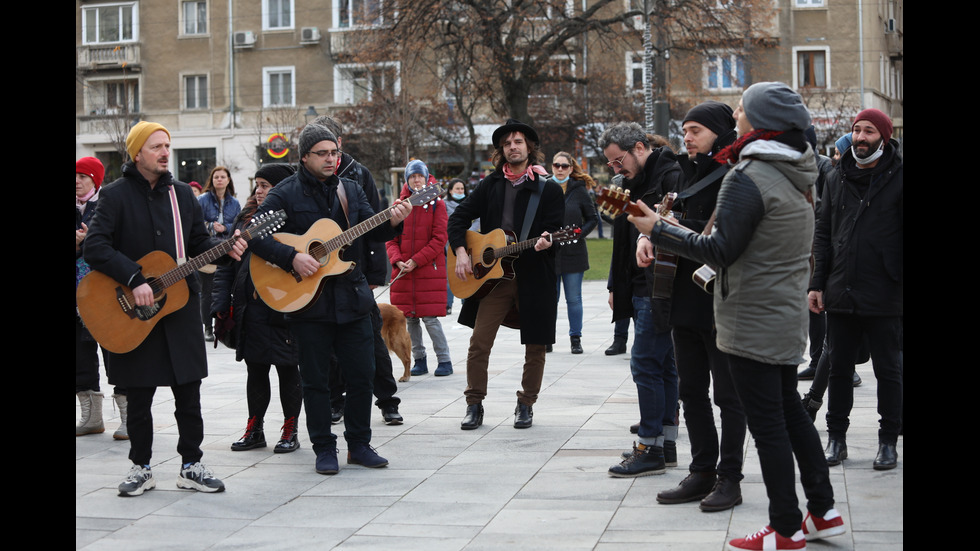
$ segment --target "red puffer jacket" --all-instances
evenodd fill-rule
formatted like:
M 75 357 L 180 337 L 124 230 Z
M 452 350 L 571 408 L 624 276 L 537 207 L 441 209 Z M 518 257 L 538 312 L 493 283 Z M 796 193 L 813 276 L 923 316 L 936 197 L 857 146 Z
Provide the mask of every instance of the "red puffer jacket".
M 405 222 L 402 234 L 387 243 L 387 254 L 392 267 L 392 278 L 396 277 L 399 271 L 396 263 L 415 260 L 416 268 L 392 283 L 390 291 L 391 303 L 409 317 L 445 316 L 447 303 L 447 274 L 446 269 L 447 215 L 446 206 L 441 198 L 414 208 Z M 412 193 L 406 184 L 400 193 L 403 200 Z

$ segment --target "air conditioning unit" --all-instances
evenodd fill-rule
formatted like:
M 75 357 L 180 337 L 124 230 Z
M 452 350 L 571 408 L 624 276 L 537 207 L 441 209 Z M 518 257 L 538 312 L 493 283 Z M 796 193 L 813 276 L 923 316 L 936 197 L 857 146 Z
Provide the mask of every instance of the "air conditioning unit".
M 235 48 L 250 48 L 254 46 L 256 39 L 254 32 L 250 31 L 236 31 L 233 36 L 233 43 Z
M 896 20 L 893 18 L 888 18 L 886 24 L 886 33 L 892 33 L 896 32 Z
M 320 40 L 320 33 L 318 27 L 304 27 L 301 29 L 301 33 L 300 44 L 317 44 Z

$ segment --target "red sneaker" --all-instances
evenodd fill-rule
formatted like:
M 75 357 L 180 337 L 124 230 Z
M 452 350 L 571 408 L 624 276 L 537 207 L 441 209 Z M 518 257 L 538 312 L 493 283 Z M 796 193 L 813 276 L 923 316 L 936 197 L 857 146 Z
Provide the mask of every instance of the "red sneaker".
M 842 534 L 846 532 L 842 517 L 835 509 L 831 508 L 823 517 L 817 517 L 808 512 L 802 524 L 802 530 L 807 541 L 821 539 Z
M 788 538 L 780 535 L 769 526 L 765 526 L 764 528 L 753 534 L 747 535 L 746 537 L 731 540 L 727 545 L 727 549 L 731 551 L 775 551 L 792 550 L 797 551 L 806 549 L 806 540 L 802 530 L 797 531 L 793 536 Z

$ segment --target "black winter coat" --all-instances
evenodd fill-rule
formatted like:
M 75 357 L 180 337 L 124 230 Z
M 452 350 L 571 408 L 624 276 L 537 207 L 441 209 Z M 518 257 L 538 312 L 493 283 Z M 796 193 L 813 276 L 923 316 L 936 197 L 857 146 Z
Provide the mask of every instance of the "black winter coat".
M 892 140 L 876 166 L 868 169 L 859 169 L 850 150 L 845 151 L 835 171 L 826 182 L 815 232 L 814 245 L 815 270 L 811 279 L 810 290 L 823 290 L 824 305 L 827 312 L 868 316 L 903 316 L 904 221 L 903 159 L 898 154 L 897 141 Z
M 555 264 L 557 274 L 583 273 L 589 269 L 588 249 L 585 238 L 598 225 L 598 215 L 595 204 L 588 192 L 585 182 L 577 180 L 568 180 L 564 194 L 564 226 L 576 225 L 581 228 L 581 236 L 576 242 L 563 245 L 557 247 Z
M 281 232 L 303 235 L 321 218 L 329 217 L 343 230 L 349 229 L 347 219 L 336 195 L 336 185 L 344 185 L 348 201 L 349 222 L 351 227 L 375 215 L 362 189 L 355 181 L 332 176 L 324 183 L 317 180 L 302 164 L 297 173 L 285 179 L 273 188 L 259 209 L 259 214 L 285 210 L 287 218 Z M 317 301 L 304 311 L 287 315 L 288 319 L 346 324 L 367 317 L 376 303 L 363 273 L 356 264 L 349 273 L 325 278 L 322 283 L 322 291 Z M 250 248 L 255 255 L 285 269 L 290 269 L 297 250 L 269 236 L 250 242 Z M 343 259 L 356 261 L 363 257 L 362 249 L 367 241 L 389 241 L 397 232 L 386 220 L 361 237 L 355 239 L 342 255 Z M 324 241 L 335 236 L 316 236 Z
M 182 224 L 182 236 L 187 258 L 197 256 L 221 242 L 208 236 L 200 204 L 189 186 L 173 179 L 170 172 L 161 177 L 153 190 L 131 161 L 123 165 L 123 177 L 101 188 L 99 201 L 84 243 L 84 257 L 93 269 L 104 273 L 124 285 L 135 287 L 144 282 L 138 260 L 152 251 L 162 251 L 176 258 L 173 217 L 169 192 L 171 186 L 175 190 Z M 198 294 L 201 286 L 195 273 L 186 279 L 189 289 L 189 299 L 185 306 L 160 320 L 144 341 L 133 352 L 109 355 L 112 368 L 112 384 L 127 387 L 171 386 L 200 380 L 207 376 L 207 364 Z
M 381 286 L 387 283 L 389 269 L 385 243 L 374 241 L 370 241 L 361 248 L 362 257 L 356 260 L 370 285 Z M 364 192 L 368 202 L 375 213 L 381 212 L 382 208 L 379 192 L 371 172 L 347 153 L 343 153 L 337 172 L 338 177 L 354 180 L 360 185 Z
M 632 296 L 649 296 L 650 287 L 646 279 L 653 266 L 644 270 L 636 265 L 636 241 L 639 236 L 637 229 L 627 219 L 627 215 L 623 214 L 614 219 L 613 234 L 614 244 L 607 287 L 613 294 L 613 322 L 633 316 Z M 674 154 L 669 148 L 661 147 L 652 151 L 645 162 L 643 170 L 643 177 L 640 181 L 625 182 L 625 187 L 630 190 L 630 201 L 641 200 L 651 208 L 660 201 L 666 193 L 677 189 L 683 180 L 683 174 Z M 669 302 L 658 300 L 655 305 L 655 319 L 665 325 Z
M 514 262 L 520 305 L 519 318 L 522 344 L 554 344 L 557 310 L 557 280 L 554 261 L 555 246 L 541 252 L 530 249 L 523 252 Z M 449 244 L 454 251 L 465 244 L 466 232 L 474 219 L 481 219 L 481 231 L 486 233 L 500 227 L 504 202 L 504 186 L 510 184 L 503 175 L 502 169 L 498 169 L 483 180 L 458 206 L 449 220 Z M 558 230 L 564 218 L 564 199 L 560 186 L 538 175 L 533 182 L 526 182 L 515 198 L 513 217 L 515 228 L 522 228 L 533 186 L 539 186 L 542 195 L 528 237 Z M 470 327 L 474 326 L 480 300 L 470 298 L 464 301 L 458 321 Z
M 256 295 L 250 272 L 250 262 L 251 250 L 247 250 L 241 261 L 219 267 L 215 273 L 212 293 L 211 314 L 232 312 L 237 345 L 236 360 L 272 365 L 299 365 L 298 347 L 286 323 L 284 314 L 271 309 Z M 244 211 L 237 217 L 231 232 L 244 228 L 243 218 L 249 214 Z

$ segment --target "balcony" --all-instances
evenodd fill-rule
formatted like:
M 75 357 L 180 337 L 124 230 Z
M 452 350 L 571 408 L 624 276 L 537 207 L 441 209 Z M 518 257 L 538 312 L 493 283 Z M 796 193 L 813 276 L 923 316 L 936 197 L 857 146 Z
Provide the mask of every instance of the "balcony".
M 89 45 L 77 47 L 78 61 L 78 68 L 90 70 L 129 68 L 136 68 L 140 66 L 140 44 L 136 43 L 128 44 L 102 45 Z

